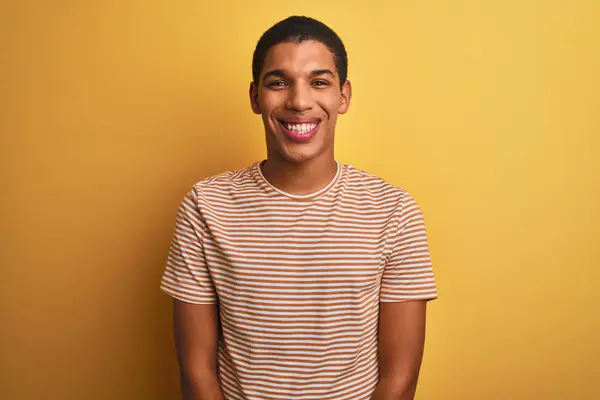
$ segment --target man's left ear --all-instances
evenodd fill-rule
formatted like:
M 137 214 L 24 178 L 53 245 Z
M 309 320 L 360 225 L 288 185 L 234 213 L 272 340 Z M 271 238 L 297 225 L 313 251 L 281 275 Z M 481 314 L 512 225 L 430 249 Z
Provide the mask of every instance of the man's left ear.
M 338 114 L 345 114 L 348 110 L 349 108 L 352 95 L 352 91 L 351 82 L 347 79 L 342 86 L 341 89 L 341 102 L 338 110 Z

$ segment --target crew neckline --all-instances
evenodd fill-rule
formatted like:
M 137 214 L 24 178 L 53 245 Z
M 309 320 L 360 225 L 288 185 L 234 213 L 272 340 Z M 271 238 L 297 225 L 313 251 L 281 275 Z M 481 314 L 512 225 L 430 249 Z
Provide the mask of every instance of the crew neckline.
M 255 168 L 261 180 L 266 186 L 279 194 L 292 199 L 299 200 L 313 200 L 322 196 L 328 193 L 335 187 L 341 176 L 342 172 L 342 166 L 336 159 L 337 170 L 335 175 L 331 181 L 327 185 L 320 189 L 314 192 L 306 194 L 295 194 L 289 193 L 278 188 L 274 186 L 267 180 L 263 174 L 262 170 L 262 166 L 267 160 L 260 161 L 255 161 Z

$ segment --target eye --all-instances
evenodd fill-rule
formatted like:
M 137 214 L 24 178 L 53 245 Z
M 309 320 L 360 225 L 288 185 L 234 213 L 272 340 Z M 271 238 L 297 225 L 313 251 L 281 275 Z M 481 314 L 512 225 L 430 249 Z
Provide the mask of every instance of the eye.
M 329 82 L 328 82 L 324 80 L 316 80 L 318 81 L 314 81 L 313 84 L 315 86 L 324 86 L 329 85 Z
M 285 86 L 286 83 L 282 80 L 278 80 L 276 81 L 272 81 L 267 83 L 266 86 L 272 88 L 270 87 L 274 88 L 281 87 Z

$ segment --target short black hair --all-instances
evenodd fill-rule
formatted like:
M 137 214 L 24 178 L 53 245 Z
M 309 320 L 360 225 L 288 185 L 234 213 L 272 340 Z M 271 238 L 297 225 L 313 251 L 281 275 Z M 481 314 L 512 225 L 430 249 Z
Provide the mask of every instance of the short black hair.
M 340 86 L 344 84 L 347 78 L 348 62 L 347 54 L 343 43 L 339 36 L 330 28 L 322 22 L 306 16 L 290 16 L 274 25 L 263 33 L 257 44 L 253 55 L 252 66 L 253 82 L 258 83 L 266 55 L 269 49 L 275 45 L 284 42 L 289 42 L 300 43 L 304 41 L 311 40 L 317 41 L 322 43 L 333 53 L 334 61 L 339 76 Z

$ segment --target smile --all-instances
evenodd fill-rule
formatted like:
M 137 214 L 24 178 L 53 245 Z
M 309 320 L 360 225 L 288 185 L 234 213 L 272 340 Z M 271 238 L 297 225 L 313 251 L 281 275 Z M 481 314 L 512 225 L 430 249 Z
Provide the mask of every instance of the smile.
M 305 142 L 311 139 L 316 133 L 320 125 L 320 121 L 294 122 L 290 122 L 286 121 L 278 120 L 285 134 L 292 140 L 298 142 Z

